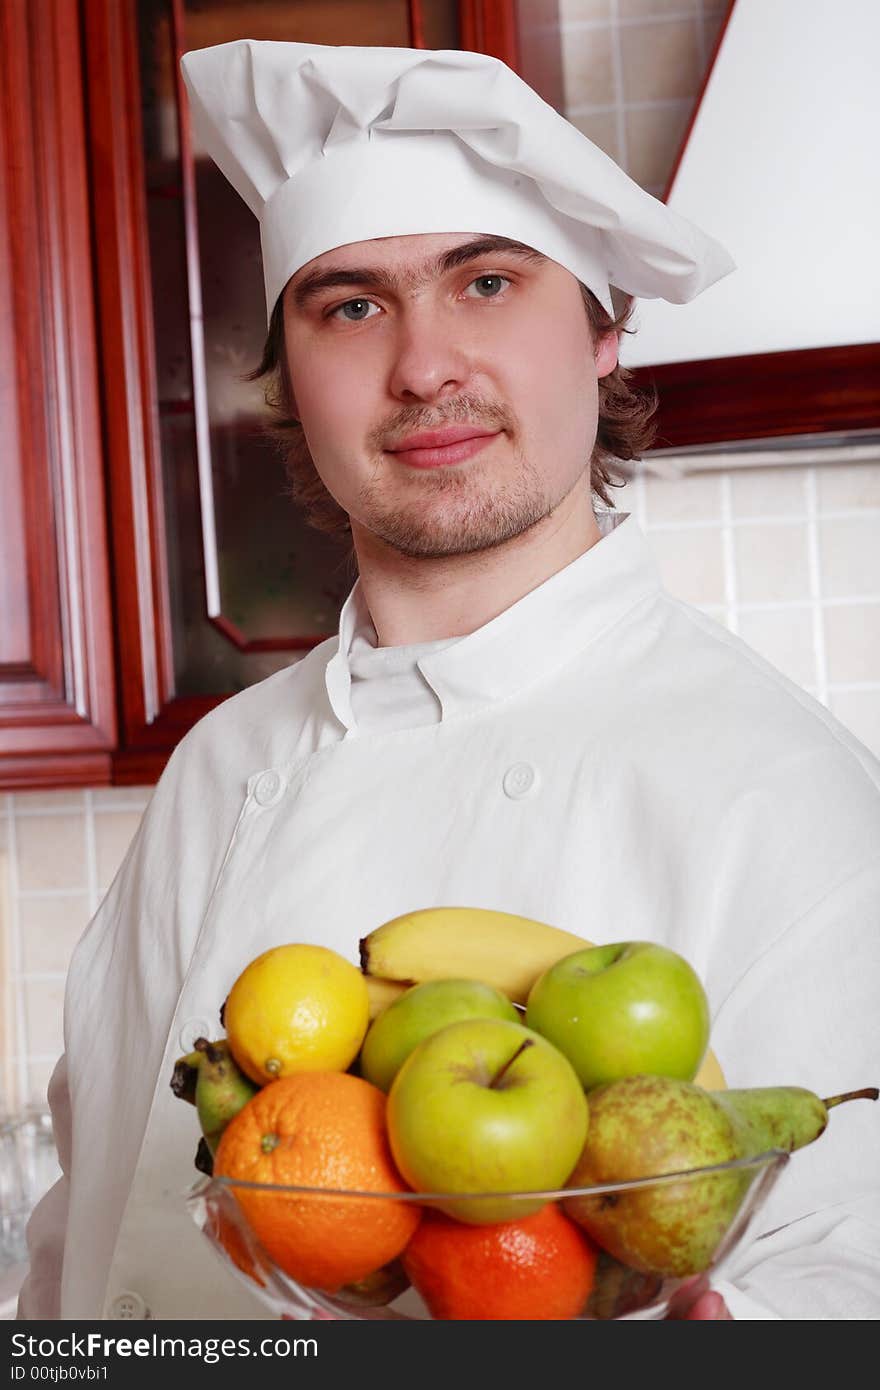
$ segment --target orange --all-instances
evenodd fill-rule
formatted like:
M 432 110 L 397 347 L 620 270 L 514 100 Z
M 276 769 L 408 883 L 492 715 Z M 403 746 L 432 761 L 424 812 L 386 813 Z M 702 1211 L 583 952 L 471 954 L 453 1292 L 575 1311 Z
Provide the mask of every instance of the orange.
M 300 1073 L 279 1079 L 259 1090 L 225 1129 L 215 1156 L 214 1176 L 288 1187 L 387 1193 L 408 1191 L 391 1157 L 385 1126 L 386 1095 L 362 1078 L 336 1071 Z M 264 1192 L 234 1187 L 235 1195 L 255 1236 L 267 1254 L 286 1273 L 305 1286 L 330 1291 L 359 1280 L 396 1258 L 408 1243 L 419 1222 L 422 1210 L 414 1202 L 278 1191 Z
M 439 1213 L 427 1212 L 403 1256 L 404 1269 L 435 1319 L 470 1320 L 569 1320 L 582 1311 L 592 1290 L 599 1250 L 556 1205 L 550 1204 L 520 1221 L 491 1225 L 466 1225 Z
M 260 1286 L 265 1288 L 265 1281 L 255 1265 L 245 1236 L 229 1215 L 216 1209 L 209 1218 L 208 1229 L 214 1240 L 222 1245 L 237 1268 Z

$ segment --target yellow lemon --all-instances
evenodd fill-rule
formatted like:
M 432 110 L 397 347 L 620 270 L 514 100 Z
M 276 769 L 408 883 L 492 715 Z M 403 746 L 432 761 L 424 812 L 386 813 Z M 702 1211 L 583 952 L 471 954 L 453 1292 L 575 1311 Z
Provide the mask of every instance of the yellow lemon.
M 365 978 L 356 967 L 330 948 L 306 944 L 286 944 L 268 950 L 253 960 L 236 980 L 224 1005 L 224 1023 L 231 1051 L 240 1068 L 260 1085 L 294 1073 L 314 1071 L 345 1071 L 357 1055 L 368 1025 L 370 1002 Z

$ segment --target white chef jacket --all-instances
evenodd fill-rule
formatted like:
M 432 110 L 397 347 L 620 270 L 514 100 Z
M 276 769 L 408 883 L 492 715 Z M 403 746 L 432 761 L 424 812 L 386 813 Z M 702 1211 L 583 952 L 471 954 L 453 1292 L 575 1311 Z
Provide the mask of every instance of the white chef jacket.
M 218 1008 L 239 972 L 259 952 L 283 941 L 322 942 L 356 962 L 359 937 L 404 911 L 444 904 L 492 908 L 543 920 L 598 942 L 651 938 L 684 954 L 707 985 L 714 1046 L 732 1087 L 796 1083 L 826 1096 L 878 1082 L 877 1001 L 880 994 L 880 776 L 879 762 L 821 706 L 726 629 L 663 589 L 647 541 L 632 516 L 602 519 L 602 538 L 581 556 L 475 632 L 417 659 L 434 714 L 361 730 L 353 717 L 348 654 L 364 601 L 357 583 L 342 610 L 339 632 L 300 661 L 218 706 L 182 740 L 160 781 L 118 876 L 72 957 L 65 1006 L 65 1050 L 49 1089 L 64 1176 L 39 1205 L 29 1225 L 31 1272 L 20 1299 L 20 1317 L 88 1319 L 148 1310 L 155 1318 L 256 1317 L 268 1314 L 221 1264 L 183 1209 L 182 1195 L 194 1179 L 195 1114 L 169 1090 L 173 1063 L 199 1033 L 218 1034 Z M 719 1287 L 737 1318 L 871 1318 L 880 1314 L 880 1112 L 866 1101 L 833 1110 L 827 1134 L 792 1157 L 760 1218 L 765 1235 L 746 1246 Z
M 460 638 L 444 639 L 402 646 L 380 647 L 360 586 L 352 596 L 353 614 L 345 620 L 355 625 L 348 656 L 351 711 L 354 722 L 361 733 L 411 727 L 439 721 L 442 713 L 439 700 L 420 669 L 420 659 L 456 643 Z

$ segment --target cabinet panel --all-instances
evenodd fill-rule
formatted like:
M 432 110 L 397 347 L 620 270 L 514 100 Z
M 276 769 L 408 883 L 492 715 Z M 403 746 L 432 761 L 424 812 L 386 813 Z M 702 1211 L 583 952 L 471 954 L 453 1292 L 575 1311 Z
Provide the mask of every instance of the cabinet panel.
M 91 295 L 92 270 L 78 20 L 75 7 L 58 0 L 35 5 L 9 0 L 0 10 L 0 506 L 0 787 L 109 781 L 115 734 L 111 631 L 96 350 Z

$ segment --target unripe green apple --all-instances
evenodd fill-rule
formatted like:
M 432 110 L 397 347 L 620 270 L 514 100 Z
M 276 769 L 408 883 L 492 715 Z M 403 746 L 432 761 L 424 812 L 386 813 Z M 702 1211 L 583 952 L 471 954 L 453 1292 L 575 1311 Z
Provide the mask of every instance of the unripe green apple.
M 520 1015 L 509 999 L 500 990 L 476 980 L 460 979 L 441 979 L 414 986 L 386 1007 L 373 1022 L 365 1037 L 360 1056 L 360 1075 L 387 1093 L 400 1068 L 415 1047 L 429 1036 L 451 1023 L 474 1017 L 495 1017 L 518 1023 Z
M 586 1090 L 633 1074 L 661 1075 L 689 1082 L 695 1077 L 708 1044 L 710 1023 L 708 1002 L 701 981 L 687 961 L 673 950 L 654 943 L 636 941 L 589 948 L 564 957 L 547 970 L 534 984 L 527 1000 L 526 1025 L 552 1042 L 570 1060 Z
M 587 1133 L 588 1113 L 586 1097 L 571 1064 L 550 1042 L 519 1024 L 500 1019 L 472 1019 L 448 1025 L 418 1045 L 398 1072 L 388 1097 L 387 1122 L 390 1144 L 396 1164 L 409 1185 L 417 1191 L 441 1193 L 510 1193 L 544 1191 L 561 1188 L 580 1156 Z M 546 1204 L 540 1197 L 526 1202 L 500 1197 L 485 1201 L 454 1200 L 437 1205 L 449 1215 L 473 1225 L 520 1219 Z

